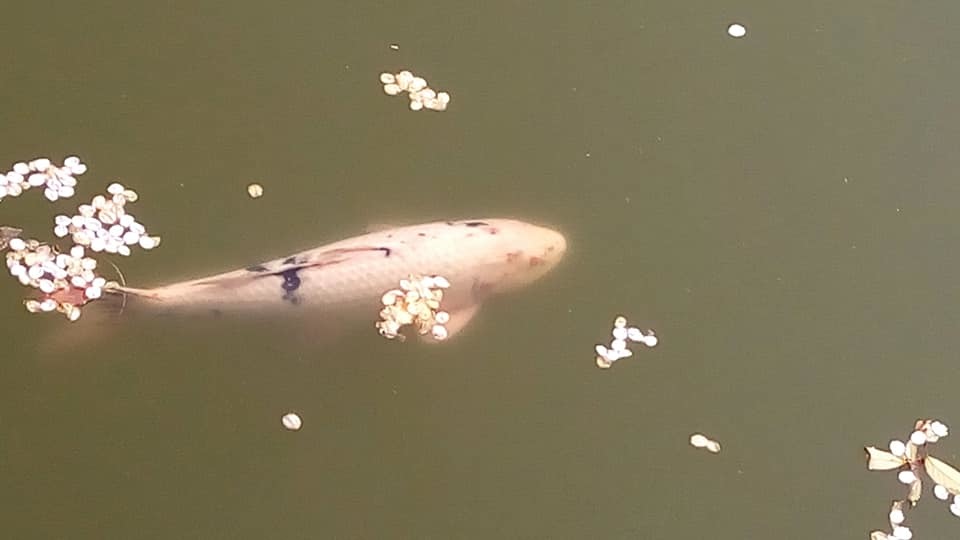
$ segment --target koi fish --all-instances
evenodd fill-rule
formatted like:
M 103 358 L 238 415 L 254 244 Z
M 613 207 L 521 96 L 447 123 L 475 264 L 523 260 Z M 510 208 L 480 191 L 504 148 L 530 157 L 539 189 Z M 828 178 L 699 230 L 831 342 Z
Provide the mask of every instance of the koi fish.
M 153 288 L 115 287 L 106 292 L 122 295 L 128 307 L 169 313 L 231 315 L 244 313 L 271 317 L 313 314 L 336 319 L 356 319 L 358 315 L 373 324 L 381 307 L 381 297 L 385 291 L 396 288 L 400 280 L 410 275 L 441 275 L 452 284 L 444 293 L 442 308 L 449 313 L 448 335 L 453 336 L 469 322 L 487 297 L 532 283 L 552 269 L 561 259 L 566 249 L 565 237 L 554 230 L 510 219 L 479 219 L 428 223 L 383 230 L 351 238 L 275 260 L 220 274 Z

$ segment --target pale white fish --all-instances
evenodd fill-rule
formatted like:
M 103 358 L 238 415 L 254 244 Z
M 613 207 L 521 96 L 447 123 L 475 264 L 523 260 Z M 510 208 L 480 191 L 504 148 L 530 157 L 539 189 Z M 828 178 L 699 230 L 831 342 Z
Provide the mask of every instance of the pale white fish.
M 373 325 L 381 308 L 381 296 L 386 291 L 397 287 L 399 280 L 412 274 L 444 276 L 452 285 L 445 291 L 442 308 L 450 313 L 449 334 L 453 335 L 466 325 L 486 296 L 532 283 L 553 268 L 563 256 L 567 244 L 562 234 L 550 229 L 511 219 L 475 219 L 414 225 L 383 230 L 351 238 L 268 262 L 229 272 L 154 288 L 119 287 L 109 292 L 126 296 L 127 308 L 142 307 L 170 313 L 191 313 L 229 315 L 245 313 L 272 317 L 313 315 L 335 319 L 366 319 Z

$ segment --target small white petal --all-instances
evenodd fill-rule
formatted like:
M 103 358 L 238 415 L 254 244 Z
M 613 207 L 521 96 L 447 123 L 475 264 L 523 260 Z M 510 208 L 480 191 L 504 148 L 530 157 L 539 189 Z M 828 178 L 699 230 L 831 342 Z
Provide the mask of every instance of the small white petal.
M 75 167 L 81 163 L 79 157 L 75 156 L 69 156 L 64 159 L 64 167 L 71 168 Z
M 95 252 L 99 252 L 104 251 L 106 246 L 106 242 L 101 238 L 94 238 L 90 243 L 90 248 Z M 143 237 L 141 240 L 141 246 L 143 241 Z
M 700 448 L 704 448 L 708 445 L 709 441 L 707 437 L 702 434 L 697 433 L 690 436 L 690 444 L 695 447 Z
M 39 307 L 41 311 L 48 312 L 54 311 L 58 305 L 57 301 L 51 298 L 48 298 L 42 301 L 41 300 Z
M 450 287 L 449 281 L 445 278 L 441 276 L 433 276 L 433 281 L 436 288 L 445 289 Z
M 71 223 L 71 217 L 64 215 L 56 215 L 53 222 L 57 225 L 65 226 L 69 226 Z
M 122 194 L 125 188 L 122 184 L 114 182 L 108 185 L 106 192 L 112 195 Z
M 157 242 L 156 237 L 142 236 L 139 241 L 139 244 L 142 248 L 147 250 L 152 249 L 158 245 L 158 240 Z
M 85 289 L 85 296 L 90 299 L 93 300 L 100 298 L 102 295 L 102 288 L 94 286 L 90 286 Z
M 926 434 L 922 431 L 917 430 L 912 433 L 910 437 L 910 441 L 917 446 L 923 446 L 927 441 Z
M 432 336 L 437 340 L 443 340 L 447 338 L 448 334 L 447 329 L 443 326 L 438 324 L 433 326 L 431 330 Z
M 392 96 L 398 95 L 403 91 L 400 86 L 396 84 L 391 83 L 384 85 L 383 89 L 385 94 Z
M 912 540 L 912 532 L 909 528 L 902 526 L 895 526 L 892 531 L 893 533 L 892 537 L 898 540 Z
M 949 431 L 947 426 L 943 423 L 939 421 L 932 421 L 930 428 L 933 433 L 939 437 L 944 437 L 948 436 Z
M 103 288 L 106 284 L 106 279 L 102 277 L 98 277 L 91 281 L 93 282 L 90 284 L 96 287 Z
M 626 318 L 622 316 L 617 316 L 614 322 L 614 327 L 621 328 L 627 327 L 626 326 L 627 322 Z
M 140 239 L 140 234 L 134 231 L 130 230 L 125 232 L 122 238 L 124 244 L 131 245 L 138 244 Z
M 302 420 L 297 414 L 293 413 L 287 413 L 282 418 L 282 424 L 287 430 L 294 431 L 301 429 L 302 425 Z
M 620 327 L 615 327 L 612 332 L 613 337 L 618 340 L 624 340 L 628 338 L 628 332 L 626 328 Z
M 11 250 L 16 251 L 21 251 L 26 249 L 26 245 L 25 241 L 20 238 L 12 238 L 9 242 L 8 246 Z
M 123 256 L 128 256 L 132 253 L 131 252 L 130 248 L 126 245 L 119 245 L 117 248 L 117 253 Z
M 626 350 L 626 342 L 621 339 L 614 339 L 611 343 L 611 349 L 615 351 L 621 351 Z
M 409 104 L 409 108 L 414 111 L 418 111 L 422 109 L 423 109 L 423 104 L 421 101 L 415 100 L 411 100 Z
M 908 485 L 912 483 L 917 480 L 916 476 L 912 471 L 908 470 L 898 472 L 898 480 L 902 483 Z
M 12 171 L 20 175 L 25 175 L 30 172 L 30 168 L 27 163 L 21 162 L 13 164 Z
M 53 293 L 56 289 L 55 285 L 48 279 L 41 279 L 39 282 L 38 287 L 43 293 L 49 294 Z
M 57 193 L 58 193 L 59 197 L 64 198 L 69 198 L 73 197 L 75 193 L 75 189 L 70 186 L 64 185 L 58 189 Z
M 384 84 L 391 84 L 396 82 L 396 76 L 391 73 L 385 72 L 380 74 L 380 82 Z
M 603 345 L 599 344 L 595 346 L 595 350 L 598 355 L 604 357 L 608 356 L 608 349 Z
M 892 525 L 899 525 L 903 523 L 905 519 L 905 516 L 902 510 L 898 508 L 892 509 L 889 514 L 889 520 Z
M 84 257 L 85 251 L 82 246 L 73 246 L 69 251 L 70 256 L 76 259 L 81 259 Z
M 88 283 L 82 276 L 76 275 L 72 277 L 70 281 L 73 286 L 79 288 L 87 288 Z
M 37 187 L 44 185 L 47 181 L 47 176 L 42 173 L 33 173 L 28 177 L 27 182 L 30 186 Z
M 937 499 L 945 501 L 950 498 L 950 493 L 948 489 L 944 486 L 939 484 L 936 484 L 933 489 L 934 495 Z
M 63 238 L 69 234 L 69 229 L 65 226 L 58 225 L 53 228 L 54 235 L 59 238 Z
M 450 318 L 449 313 L 444 311 L 438 311 L 435 316 L 435 321 L 439 324 L 447 324 Z
M 59 199 L 59 193 L 55 190 L 47 187 L 44 191 L 44 197 L 48 199 L 49 201 L 53 202 Z
M 960 517 L 960 504 L 954 503 L 949 506 L 949 509 L 952 514 L 958 517 Z

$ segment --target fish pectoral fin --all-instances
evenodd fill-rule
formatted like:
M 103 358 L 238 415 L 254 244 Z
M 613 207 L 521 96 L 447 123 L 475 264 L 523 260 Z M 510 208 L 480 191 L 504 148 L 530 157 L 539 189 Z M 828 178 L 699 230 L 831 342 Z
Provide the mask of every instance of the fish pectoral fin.
M 469 323 L 479 310 L 480 304 L 475 304 L 449 312 L 450 318 L 448 322 L 444 325 L 447 331 L 447 337 L 445 341 L 450 339 L 459 334 L 462 329 Z M 421 336 L 425 341 L 432 343 L 438 343 L 442 340 L 436 340 L 429 333 Z

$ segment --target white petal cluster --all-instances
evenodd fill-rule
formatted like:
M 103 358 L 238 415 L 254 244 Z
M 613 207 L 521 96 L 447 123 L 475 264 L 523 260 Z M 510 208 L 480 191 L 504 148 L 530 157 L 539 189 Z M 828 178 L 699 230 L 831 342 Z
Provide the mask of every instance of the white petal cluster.
M 943 422 L 933 419 L 921 419 L 916 422 L 913 430 L 905 442 L 897 439 L 891 440 L 888 445 L 889 451 L 879 449 L 875 447 L 867 447 L 868 463 L 868 470 L 896 470 L 899 482 L 907 486 L 907 496 L 902 500 L 894 501 L 889 514 L 891 532 L 875 531 L 871 532 L 871 540 L 911 540 L 912 532 L 905 524 L 905 508 L 914 506 L 919 500 L 922 492 L 923 476 L 927 477 L 934 482 L 933 493 L 938 500 L 951 501 L 949 511 L 960 518 L 960 472 L 948 464 L 929 454 L 929 446 L 949 435 L 949 428 Z
M 54 234 L 58 237 L 70 236 L 76 245 L 87 247 L 94 252 L 116 253 L 128 257 L 131 252 L 130 246 L 139 246 L 144 249 L 151 249 L 159 245 L 161 238 L 148 235 L 145 227 L 135 219 L 133 215 L 126 212 L 125 207 L 126 203 L 136 201 L 138 197 L 136 192 L 125 188 L 122 184 L 114 183 L 107 187 L 107 195 L 96 195 L 90 204 L 81 205 L 78 209 L 78 214 L 73 216 L 59 215 L 55 217 Z
M 437 340 L 447 339 L 448 333 L 445 325 L 449 320 L 449 313 L 440 310 L 440 303 L 443 297 L 443 290 L 451 286 L 443 276 L 410 276 L 399 281 L 400 288 L 391 290 L 383 294 L 381 300 L 384 307 L 380 313 L 381 320 L 375 324 L 381 335 L 389 339 L 399 338 L 402 342 L 406 337 L 399 332 L 403 326 L 413 325 L 420 335 L 430 334 Z
M 613 338 L 609 347 L 599 344 L 595 346 L 597 366 L 603 369 L 609 368 L 618 360 L 632 356 L 632 351 L 627 347 L 628 341 L 642 343 L 648 347 L 653 347 L 657 345 L 658 339 L 652 330 L 648 330 L 648 334 L 644 334 L 636 327 L 627 327 L 627 319 L 619 315 L 614 321 L 614 327 L 611 334 Z
M 106 283 L 105 279 L 96 275 L 97 260 L 85 256 L 84 247 L 74 246 L 69 253 L 59 253 L 55 246 L 46 245 L 34 240 L 24 240 L 20 238 L 14 238 L 9 241 L 6 263 L 10 274 L 18 279 L 23 285 L 41 290 L 41 298 L 24 301 L 26 309 L 31 312 L 48 312 L 57 311 L 64 314 L 71 320 L 77 320 L 80 316 L 80 306 L 101 296 Z
M 719 453 L 721 449 L 721 446 L 719 442 L 708 437 L 700 433 L 696 433 L 690 436 L 690 444 L 696 448 L 703 448 L 712 453 Z
M 76 177 L 85 173 L 87 168 L 76 155 L 65 158 L 63 165 L 59 166 L 55 165 L 48 158 L 39 158 L 26 162 L 15 163 L 9 171 L 0 175 L 0 201 L 6 197 L 17 197 L 27 190 L 34 187 L 43 187 L 44 195 L 48 200 L 55 201 L 61 198 L 68 198 L 74 195 L 77 182 Z
M 426 81 L 406 69 L 396 74 L 385 72 L 380 74 L 380 80 L 384 87 L 384 92 L 390 96 L 398 95 L 402 92 L 407 92 L 410 100 L 409 106 L 411 110 L 418 111 L 424 109 L 428 109 L 436 111 L 442 111 L 446 109 L 450 101 L 450 95 L 446 92 L 438 92 L 428 87 Z

